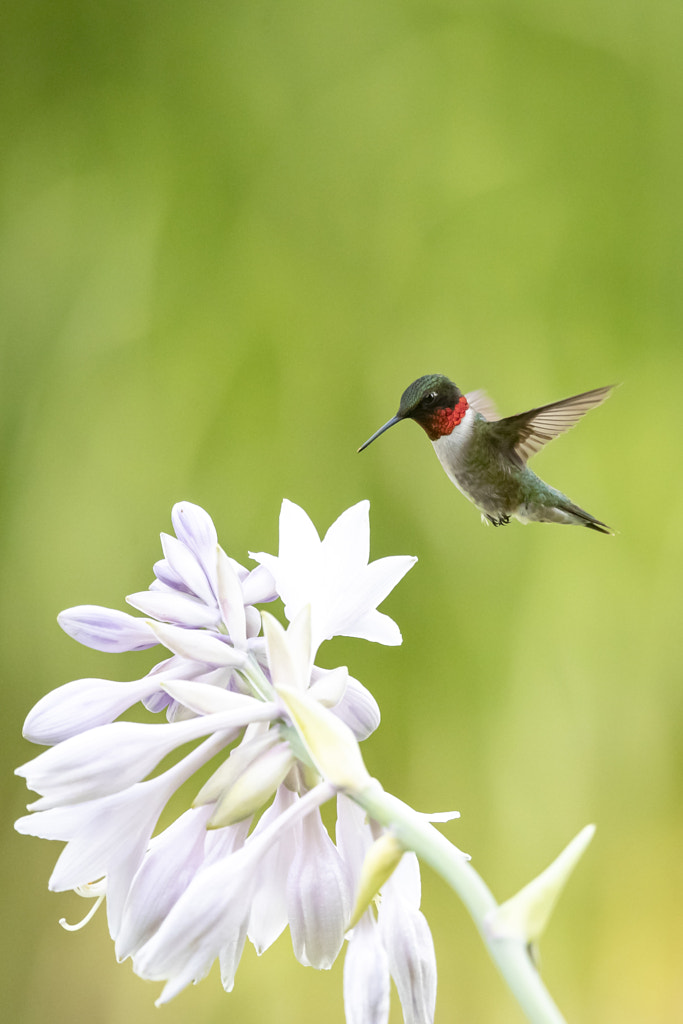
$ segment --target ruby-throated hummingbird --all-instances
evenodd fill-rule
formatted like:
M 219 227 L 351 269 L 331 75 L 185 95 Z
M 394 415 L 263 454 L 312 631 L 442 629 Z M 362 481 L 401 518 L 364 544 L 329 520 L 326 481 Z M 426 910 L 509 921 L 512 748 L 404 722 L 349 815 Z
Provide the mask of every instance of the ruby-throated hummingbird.
M 612 391 L 611 386 L 596 389 L 501 420 L 483 391 L 463 394 L 453 382 L 443 375 L 433 374 L 417 378 L 403 393 L 397 413 L 361 446 L 360 452 L 390 427 L 404 419 L 413 419 L 425 430 L 447 475 L 456 486 L 482 513 L 482 518 L 496 526 L 507 524 L 513 516 L 523 523 L 534 521 L 581 525 L 606 534 L 613 532 L 605 524 L 572 502 L 564 494 L 548 485 L 528 468 L 527 460 L 553 438 L 571 428 L 586 412 L 602 403 Z

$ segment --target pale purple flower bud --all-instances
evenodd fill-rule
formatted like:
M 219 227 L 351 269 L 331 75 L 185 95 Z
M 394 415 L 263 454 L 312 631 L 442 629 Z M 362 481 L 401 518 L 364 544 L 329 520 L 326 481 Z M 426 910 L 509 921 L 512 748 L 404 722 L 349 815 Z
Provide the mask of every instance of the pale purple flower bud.
M 216 551 L 218 542 L 216 530 L 212 520 L 206 511 L 199 506 L 188 502 L 180 502 L 173 506 L 171 517 L 174 529 L 177 537 L 196 557 L 204 572 L 214 594 L 216 593 Z
M 238 645 L 244 645 L 247 639 L 244 600 L 241 583 L 237 572 L 231 561 L 222 548 L 217 547 L 217 597 L 221 614 L 229 635 L 234 643 Z
M 215 627 L 221 619 L 216 604 L 209 606 L 186 594 L 164 590 L 147 590 L 126 596 L 127 603 L 145 615 L 164 622 L 192 628 Z
M 165 679 L 162 683 L 165 691 L 180 705 L 194 714 L 205 715 L 251 707 L 254 714 L 254 720 L 261 720 L 263 711 L 269 705 L 247 694 L 226 689 L 216 683 L 200 680 Z M 276 717 L 277 709 L 273 703 L 271 717 Z M 205 680 L 210 678 L 215 673 L 207 673 Z M 220 675 L 224 670 L 217 670 Z
M 248 936 L 259 956 L 281 935 L 288 923 L 286 894 L 288 874 L 300 842 L 300 826 L 296 825 L 287 831 L 262 857 L 260 868 L 260 883 L 255 893 L 249 921 Z M 299 797 L 281 784 L 271 805 L 262 815 L 253 833 L 254 837 L 261 835 L 278 817 L 297 802 Z
M 71 637 L 84 645 L 101 651 L 117 653 L 126 651 L 146 649 L 160 643 L 146 620 L 134 617 L 124 612 L 93 605 L 81 605 L 62 611 L 57 618 L 59 625 Z
M 289 873 L 287 888 L 287 905 L 294 953 L 302 965 L 329 970 L 340 951 L 350 911 L 350 890 L 348 872 L 345 864 L 323 825 L 319 812 L 316 808 L 303 822 L 301 841 Z
M 255 813 L 270 799 L 289 772 L 295 760 L 288 743 L 284 741 L 280 741 L 254 758 L 219 800 L 210 821 L 210 826 L 214 828 L 234 824 Z
M 149 588 L 151 590 L 165 590 L 169 589 L 190 595 L 193 593 L 180 576 L 172 567 L 169 563 L 167 559 L 161 559 L 154 563 L 153 570 L 156 579 L 151 582 Z
M 229 757 L 222 762 L 202 787 L 193 802 L 195 806 L 216 802 L 233 786 L 235 782 L 257 757 L 277 743 L 280 739 L 276 730 L 270 730 L 243 739 L 230 753 Z
M 390 975 L 387 955 L 377 933 L 378 929 L 377 923 L 370 912 L 366 912 L 353 930 L 345 957 L 343 989 L 346 1024 L 386 1024 L 389 1018 L 390 994 Z
M 148 620 L 150 628 L 158 642 L 162 643 L 167 649 L 182 657 L 214 666 L 240 666 L 246 662 L 246 655 L 232 647 L 216 634 L 201 630 L 187 629 L 177 626 Z
M 94 678 L 76 680 L 60 686 L 40 699 L 27 716 L 24 726 L 23 735 L 32 742 L 45 745 L 52 745 L 95 727 L 109 723 L 138 701 L 147 699 L 159 690 L 159 681 L 149 676 L 139 680 L 126 683 Z
M 415 854 L 406 853 L 398 867 L 384 887 L 378 921 L 381 938 L 388 957 L 390 969 L 401 1002 L 405 1024 L 433 1024 L 436 996 L 437 974 L 433 941 L 427 921 L 419 909 L 419 868 Z
M 421 886 L 418 861 L 413 853 L 405 852 L 391 877 L 382 886 L 377 927 L 370 929 L 365 922 L 369 919 L 374 923 L 371 909 L 366 912 L 352 931 L 345 966 L 345 1004 L 347 1008 L 347 1024 L 357 1019 L 365 1024 L 366 1017 L 349 1017 L 349 1009 L 359 1013 L 363 1008 L 361 995 L 351 989 L 351 977 L 359 976 L 365 963 L 369 972 L 372 961 L 377 972 L 382 972 L 386 963 L 395 982 L 403 1008 L 405 1024 L 432 1024 L 436 994 L 436 965 L 432 938 L 426 920 L 419 910 Z M 344 794 L 337 796 L 337 844 L 351 872 L 355 890 L 361 877 L 361 870 L 373 842 L 372 832 L 365 820 L 365 812 Z M 364 983 L 369 986 L 377 985 L 380 993 L 384 983 L 379 975 L 374 979 L 368 976 Z M 356 942 L 360 942 L 364 950 L 360 964 L 361 954 L 354 949 Z M 382 948 L 383 953 L 371 948 L 371 941 Z M 377 1006 L 381 1011 L 382 1005 L 378 995 Z M 367 1022 L 374 1021 L 375 1017 L 367 1016 Z M 347 991 L 347 970 L 349 974 Z
M 359 741 L 366 739 L 380 724 L 380 711 L 378 703 L 368 689 L 354 677 L 349 676 L 344 694 L 339 703 L 334 706 L 333 713 L 349 726 Z
M 274 578 L 265 565 L 259 565 L 254 569 L 241 581 L 245 605 L 252 605 L 273 602 L 278 596 Z
M 177 590 L 181 590 L 196 597 L 207 605 L 215 605 L 215 597 L 204 569 L 191 549 L 180 540 L 163 532 L 160 536 L 165 559 L 159 568 L 163 571 L 159 573 L 155 565 L 155 572 L 158 579 Z
M 143 701 L 146 708 L 154 713 L 158 712 L 171 705 L 169 712 L 169 721 L 174 719 L 174 700 L 162 687 L 168 680 L 201 681 L 225 689 L 229 688 L 234 675 L 233 668 L 229 666 L 211 668 L 204 662 L 187 659 L 177 655 L 172 656 L 154 666 L 148 674 L 151 679 L 156 679 L 158 690 Z

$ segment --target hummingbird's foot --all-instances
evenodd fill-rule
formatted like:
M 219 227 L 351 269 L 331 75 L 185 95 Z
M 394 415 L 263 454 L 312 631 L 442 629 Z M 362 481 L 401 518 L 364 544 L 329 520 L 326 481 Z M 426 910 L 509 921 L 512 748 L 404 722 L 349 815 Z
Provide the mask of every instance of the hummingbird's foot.
M 501 525 L 505 525 L 509 524 L 510 520 L 510 516 L 506 515 L 503 515 L 497 518 L 486 514 L 486 518 L 493 526 L 497 527 Z

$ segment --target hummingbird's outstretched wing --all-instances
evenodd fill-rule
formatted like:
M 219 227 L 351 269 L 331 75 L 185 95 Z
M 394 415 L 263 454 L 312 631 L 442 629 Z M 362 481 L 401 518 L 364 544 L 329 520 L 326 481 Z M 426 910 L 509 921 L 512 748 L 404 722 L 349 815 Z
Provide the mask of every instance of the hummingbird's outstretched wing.
M 528 459 L 550 441 L 573 427 L 584 414 L 604 402 L 613 390 L 613 386 L 607 386 L 576 395 L 561 401 L 537 408 L 521 414 L 498 420 L 491 429 L 505 454 L 518 465 L 524 465 Z
M 495 421 L 500 418 L 496 408 L 495 404 L 485 390 L 481 389 L 466 393 L 465 396 L 468 402 L 469 406 L 482 415 L 487 421 Z

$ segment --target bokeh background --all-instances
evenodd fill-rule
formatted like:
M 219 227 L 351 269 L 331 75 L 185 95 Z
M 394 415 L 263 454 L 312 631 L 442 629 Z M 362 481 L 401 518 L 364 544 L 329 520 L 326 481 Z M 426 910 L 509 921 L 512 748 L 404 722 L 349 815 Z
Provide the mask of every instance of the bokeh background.
M 81 675 L 138 678 L 155 657 L 99 654 L 74 645 L 55 625 L 58 610 L 82 602 L 124 607 L 123 596 L 148 586 L 173 501 L 186 498 L 206 506 L 232 556 L 275 549 L 281 498 L 302 503 L 322 532 L 343 509 L 365 496 L 372 502 L 373 554 L 416 553 L 420 563 L 382 606 L 403 628 L 402 649 L 341 640 L 322 649 L 328 665 L 344 663 L 378 695 L 384 722 L 363 752 L 387 788 L 423 809 L 458 807 L 463 819 L 446 828 L 502 900 L 543 868 L 586 822 L 597 822 L 597 836 L 563 896 L 541 948 L 544 977 L 570 1022 L 666 1022 L 683 1019 L 681 590 L 683 498 L 681 483 L 683 6 L 673 0 L 394 0 L 177 2 L 13 0 L 0 15 L 2 436 L 3 799 L 3 1006 L 15 1022 L 243 1021 L 342 1022 L 341 963 L 329 975 L 300 968 L 284 935 L 260 962 L 248 949 L 230 997 L 214 975 L 160 1012 L 152 1006 L 159 989 L 115 962 L 103 914 L 75 936 L 60 930 L 56 919 L 83 914 L 82 900 L 46 892 L 56 845 L 14 835 L 11 825 L 27 798 L 11 769 L 36 753 L 19 735 L 26 710 L 48 689 Z M 421 430 L 402 424 L 360 456 L 355 448 L 395 411 L 401 391 L 415 376 L 436 371 L 451 375 L 465 390 L 485 386 L 506 415 L 605 383 L 623 382 L 609 402 L 535 459 L 536 471 L 619 531 L 616 537 L 545 525 L 489 530 L 441 472 Z M 434 933 L 440 972 L 437 1020 L 511 1024 L 522 1020 L 457 899 L 426 869 L 422 902 Z M 394 993 L 392 1023 L 402 1020 Z

